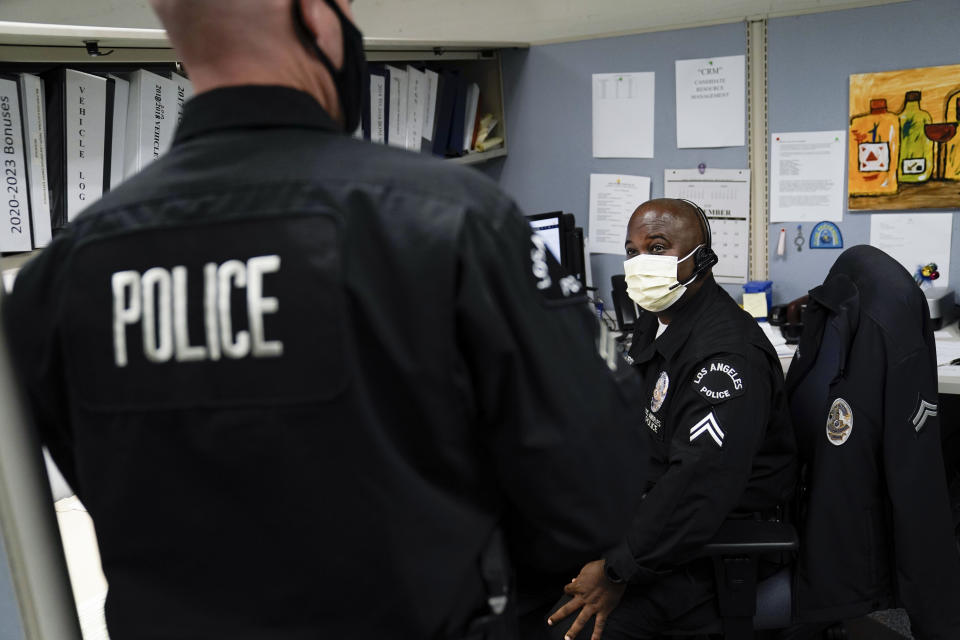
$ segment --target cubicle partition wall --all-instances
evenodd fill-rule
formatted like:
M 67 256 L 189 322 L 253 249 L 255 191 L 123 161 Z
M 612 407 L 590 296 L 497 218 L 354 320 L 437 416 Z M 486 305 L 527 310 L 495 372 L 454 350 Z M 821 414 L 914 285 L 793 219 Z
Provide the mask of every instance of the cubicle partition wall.
M 774 19 L 768 21 L 768 116 L 770 132 L 845 130 L 849 127 L 849 75 L 854 74 L 960 63 L 955 16 L 960 7 L 956 0 L 914 0 L 909 2 L 842 11 Z M 775 301 L 787 302 L 805 294 L 809 288 L 822 282 L 838 251 L 805 249 L 798 253 L 790 241 L 797 232 L 794 225 L 770 224 L 769 231 L 770 279 L 774 281 Z M 845 209 L 841 228 L 845 246 L 870 243 L 870 212 L 851 212 Z M 788 250 L 785 258 L 778 258 L 775 253 L 780 227 L 787 227 Z M 960 283 L 960 261 L 952 259 L 948 280 L 955 289 Z M 955 214 L 953 222 L 953 243 L 960 242 L 960 220 Z M 813 224 L 803 223 L 803 231 L 809 236 Z M 959 188 L 953 211 L 960 209 L 960 192 Z M 899 110 L 900 105 L 891 105 L 890 110 Z M 951 255 L 957 256 L 955 245 Z
M 588 236 L 589 177 L 591 173 L 618 173 L 651 177 L 651 196 L 663 196 L 664 168 L 694 168 L 702 163 L 713 169 L 742 169 L 748 165 L 747 147 L 704 149 L 676 149 L 675 60 L 738 55 L 746 53 L 746 28 L 743 22 L 715 26 L 538 46 L 525 50 L 503 51 L 504 94 L 511 139 L 509 156 L 478 167 L 497 180 L 526 213 L 555 210 L 573 212 Z M 655 72 L 655 122 L 654 159 L 604 159 L 592 157 L 592 73 Z M 604 301 L 610 297 L 610 275 L 622 273 L 624 256 L 596 255 L 592 256 L 592 279 Z M 728 286 L 731 293 L 740 287 Z
M 663 197 L 663 170 L 669 168 L 748 168 L 748 148 L 676 149 L 675 60 L 746 54 L 747 23 L 740 23 L 557 44 L 535 45 L 528 50 L 503 53 L 505 109 L 512 128 L 510 156 L 480 167 L 516 199 L 525 212 L 561 209 L 574 212 L 588 235 L 589 173 L 621 173 L 651 177 L 651 197 Z M 916 0 L 894 4 L 773 19 L 767 21 L 768 132 L 846 130 L 848 126 L 848 83 L 850 74 L 960 63 L 956 34 L 957 0 Z M 592 157 L 592 130 L 591 75 L 595 73 L 656 71 L 655 130 L 655 157 L 651 159 L 597 159 Z M 838 250 L 795 250 L 796 225 L 768 225 L 769 279 L 774 281 L 773 302 L 791 301 L 822 281 Z M 870 214 L 845 212 L 840 226 L 846 247 L 869 242 Z M 610 275 L 623 272 L 621 256 L 593 255 L 593 277 L 603 296 L 609 296 Z M 775 256 L 780 227 L 789 227 L 786 257 Z M 951 261 L 950 282 L 960 286 L 960 260 Z M 813 224 L 803 223 L 803 234 L 808 239 Z M 955 215 L 953 237 L 959 242 L 958 221 Z M 731 293 L 739 293 L 739 286 L 726 286 Z

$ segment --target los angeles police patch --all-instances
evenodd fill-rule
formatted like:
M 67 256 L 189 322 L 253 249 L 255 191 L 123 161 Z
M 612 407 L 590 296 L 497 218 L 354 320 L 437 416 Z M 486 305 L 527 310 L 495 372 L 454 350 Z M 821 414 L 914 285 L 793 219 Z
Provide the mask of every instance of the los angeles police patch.
M 696 369 L 691 383 L 698 394 L 712 404 L 718 404 L 735 397 L 742 395 L 745 391 L 745 387 L 741 372 L 740 359 L 728 356 L 726 357 L 712 359 L 704 363 L 700 368 Z
M 834 400 L 828 414 L 826 429 L 826 434 L 830 443 L 837 446 L 844 444 L 849 438 L 852 432 L 853 424 L 853 414 L 850 405 L 843 399 L 838 397 Z
M 666 372 L 664 370 L 660 375 L 653 391 L 651 402 L 651 411 L 655 413 L 659 411 L 663 404 L 666 398 L 669 386 L 669 378 Z

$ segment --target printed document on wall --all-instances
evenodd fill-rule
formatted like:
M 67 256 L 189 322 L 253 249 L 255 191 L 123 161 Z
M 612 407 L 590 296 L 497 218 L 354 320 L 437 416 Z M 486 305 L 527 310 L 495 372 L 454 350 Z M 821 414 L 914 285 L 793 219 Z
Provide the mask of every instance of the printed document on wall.
M 846 131 L 820 131 L 809 132 L 773 133 L 771 137 L 770 188 L 770 222 L 817 222 L 827 220 L 837 222 L 842 221 L 844 202 Z
M 713 270 L 714 277 L 720 284 L 742 284 L 748 281 L 750 212 L 750 170 L 735 170 L 707 169 L 702 173 L 698 170 L 666 169 L 664 197 L 687 199 L 699 205 L 706 213 L 711 229 L 712 247 L 719 259 Z
M 675 61 L 676 78 L 677 148 L 694 148 L 743 146 L 745 141 L 746 92 L 745 69 L 745 55 Z
M 653 72 L 593 74 L 593 157 L 604 158 L 654 158 L 654 98 L 655 76 Z
M 605 253 L 624 256 L 627 225 L 632 214 L 638 206 L 650 198 L 650 177 L 613 174 L 591 174 L 590 180 L 589 227 L 589 253 Z
M 870 244 L 884 251 L 905 267 L 912 277 L 925 265 L 935 263 L 940 276 L 935 282 L 925 282 L 923 286 L 949 287 L 949 278 L 953 213 L 889 213 L 871 215 Z

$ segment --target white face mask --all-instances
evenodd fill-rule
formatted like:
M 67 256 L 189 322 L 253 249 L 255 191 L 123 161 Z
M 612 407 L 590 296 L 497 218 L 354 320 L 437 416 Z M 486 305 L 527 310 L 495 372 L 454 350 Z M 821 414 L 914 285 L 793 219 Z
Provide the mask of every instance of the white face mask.
M 648 311 L 657 313 L 668 308 L 683 296 L 692 279 L 681 285 L 678 280 L 678 265 L 692 256 L 703 245 L 698 245 L 695 249 L 680 260 L 675 256 L 640 254 L 623 262 L 628 296 L 640 307 Z

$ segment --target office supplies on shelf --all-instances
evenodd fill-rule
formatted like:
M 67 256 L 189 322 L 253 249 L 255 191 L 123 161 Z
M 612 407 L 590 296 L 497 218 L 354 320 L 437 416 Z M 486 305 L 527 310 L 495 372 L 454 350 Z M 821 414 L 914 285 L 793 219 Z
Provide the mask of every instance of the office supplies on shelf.
M 464 131 L 462 149 L 463 152 L 468 152 L 472 150 L 474 145 L 478 126 L 480 90 L 477 83 L 472 83 L 467 86 L 465 102 Z
M 503 144 L 503 138 L 496 136 L 485 138 L 484 141 L 476 143 L 475 148 L 476 151 L 481 152 L 488 151 L 497 148 Z
M 476 147 L 485 143 L 497 126 L 498 122 L 493 115 L 488 113 L 481 118 L 479 124 L 475 141 L 474 146 L 478 150 L 483 150 Z

